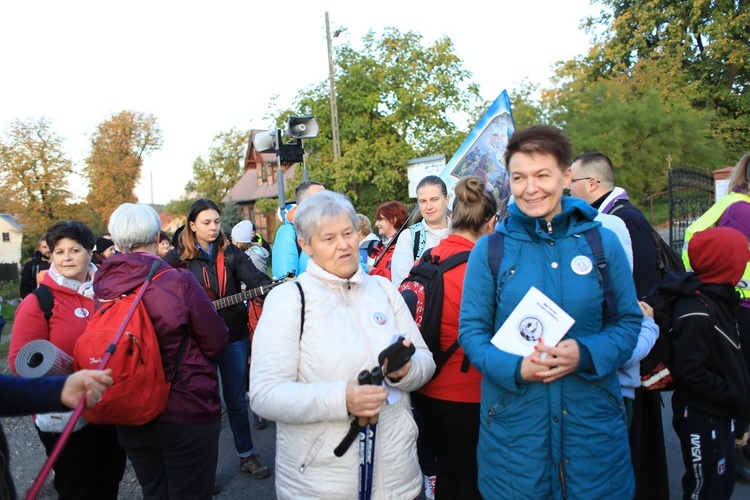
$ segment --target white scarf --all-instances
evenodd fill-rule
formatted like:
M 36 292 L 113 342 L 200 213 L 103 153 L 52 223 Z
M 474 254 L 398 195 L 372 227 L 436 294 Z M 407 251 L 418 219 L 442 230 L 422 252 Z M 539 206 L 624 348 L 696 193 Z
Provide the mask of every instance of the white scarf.
M 72 290 L 88 298 L 94 299 L 93 281 L 97 268 L 91 261 L 88 266 L 88 279 L 83 283 L 75 279 L 65 277 L 59 273 L 54 264 L 52 263 L 49 270 L 49 274 L 54 281 L 59 285 Z

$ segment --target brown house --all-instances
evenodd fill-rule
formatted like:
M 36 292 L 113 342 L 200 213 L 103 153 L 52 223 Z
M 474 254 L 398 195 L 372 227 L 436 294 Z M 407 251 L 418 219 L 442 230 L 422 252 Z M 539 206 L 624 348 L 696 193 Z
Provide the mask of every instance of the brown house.
M 262 212 L 255 209 L 256 202 L 261 199 L 278 199 L 277 168 L 277 158 L 275 153 L 258 153 L 253 144 L 253 140 L 256 134 L 268 132 L 265 130 L 252 130 L 246 156 L 243 175 L 222 200 L 223 203 L 235 201 L 243 219 L 252 221 L 256 229 L 264 239 L 272 240 L 277 228 L 280 223 L 277 217 L 275 209 L 267 212 Z M 291 182 L 294 176 L 296 164 L 294 165 L 282 165 L 283 176 L 285 187 Z

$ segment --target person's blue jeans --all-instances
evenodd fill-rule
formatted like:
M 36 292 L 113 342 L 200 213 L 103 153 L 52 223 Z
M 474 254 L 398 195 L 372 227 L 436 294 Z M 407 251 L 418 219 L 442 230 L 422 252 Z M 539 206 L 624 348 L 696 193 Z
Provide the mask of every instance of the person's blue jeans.
M 249 339 L 245 338 L 228 344 L 218 363 L 219 372 L 221 380 L 223 398 L 227 409 L 227 413 L 237 453 L 243 458 L 253 454 L 253 445 L 246 396 L 248 372 Z

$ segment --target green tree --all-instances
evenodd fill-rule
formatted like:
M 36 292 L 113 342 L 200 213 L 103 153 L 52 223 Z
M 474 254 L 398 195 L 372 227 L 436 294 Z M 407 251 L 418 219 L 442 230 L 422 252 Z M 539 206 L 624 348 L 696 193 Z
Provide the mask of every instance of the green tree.
M 444 37 L 429 45 L 425 44 L 421 35 L 413 32 L 403 33 L 388 27 L 379 38 L 372 31 L 363 38 L 364 46 L 359 52 L 347 43 L 336 48 L 335 67 L 341 157 L 334 162 L 332 151 L 328 81 L 300 93 L 296 110 L 282 113 L 279 124 L 290 114 L 315 115 L 319 121 L 320 131 L 317 139 L 305 141 L 310 178 L 323 182 L 328 188 L 347 194 L 361 213 L 372 214 L 380 202 L 394 199 L 407 200 L 406 162 L 417 157 L 444 154 L 451 157 L 468 133 L 455 120 L 460 116 L 479 117 L 484 104 L 480 99 L 477 86 L 471 82 L 471 73 L 463 69 L 450 38 Z M 300 182 L 299 168 L 294 181 Z
M 193 177 L 186 185 L 185 190 L 191 200 L 198 198 L 207 198 L 219 203 L 240 178 L 244 171 L 244 161 L 249 143 L 249 131 L 241 131 L 233 128 L 229 131 L 221 133 L 215 136 L 206 159 L 201 156 L 196 158 L 193 164 Z
M 34 247 L 36 242 L 46 232 L 46 228 L 55 221 L 65 218 L 67 206 L 71 194 L 68 188 L 67 178 L 72 172 L 72 163 L 63 150 L 63 139 L 53 130 L 50 122 L 44 118 L 37 120 L 16 120 L 11 123 L 6 137 L 0 140 L 0 186 L 4 199 L 4 210 L 16 214 L 25 227 L 26 249 Z
M 618 80 L 599 80 L 582 85 L 576 79 L 563 85 L 554 93 L 550 92 L 544 106 L 552 122 L 564 128 L 578 154 L 591 151 L 602 151 L 610 157 L 614 163 L 617 184 L 627 189 L 631 197 L 642 206 L 646 203 L 647 196 L 665 190 L 667 183 L 667 157 L 671 156 L 676 163 L 690 163 L 704 165 L 718 165 L 725 153 L 711 136 L 710 123 L 714 116 L 710 110 L 695 110 L 683 96 L 671 95 L 668 99 L 659 88 L 649 87 L 642 91 L 626 79 Z
M 111 116 L 99 125 L 91 140 L 92 150 L 86 161 L 86 172 L 90 190 L 86 199 L 101 222 L 106 225 L 110 215 L 121 203 L 137 201 L 134 190 L 140 177 L 144 156 L 161 148 L 162 142 L 161 130 L 154 115 L 131 111 L 123 111 Z
M 727 160 L 734 159 L 750 148 L 750 94 L 746 91 L 750 82 L 750 3 L 742 0 L 733 0 L 676 2 L 672 0 L 600 0 L 606 8 L 598 18 L 587 21 L 591 28 L 604 27 L 605 31 L 591 55 L 588 66 L 590 76 L 594 78 L 619 75 L 638 76 L 657 84 L 667 93 L 684 94 L 694 109 L 708 109 L 715 112 L 711 125 L 717 138 L 722 141 L 730 156 Z

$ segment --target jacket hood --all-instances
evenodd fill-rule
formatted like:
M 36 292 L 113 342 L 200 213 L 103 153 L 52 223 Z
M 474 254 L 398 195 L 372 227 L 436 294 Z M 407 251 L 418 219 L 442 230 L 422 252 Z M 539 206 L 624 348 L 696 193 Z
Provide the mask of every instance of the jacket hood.
M 137 252 L 122 254 L 117 254 L 105 260 L 95 275 L 94 286 L 96 297 L 102 300 L 112 300 L 130 291 L 144 283 L 154 261 L 160 261 L 159 271 L 172 267 L 157 256 L 147 253 Z
M 662 290 L 678 296 L 684 296 L 691 295 L 697 291 L 710 297 L 715 300 L 726 300 L 729 298 L 735 298 L 739 303 L 739 296 L 731 285 L 727 284 L 706 283 L 702 282 L 694 272 L 688 272 L 676 273 L 669 271 L 664 277 L 658 286 L 660 290 Z
M 600 224 L 594 220 L 599 213 L 583 200 L 564 196 L 561 200 L 563 210 L 552 218 L 551 225 L 554 233 L 557 237 L 580 233 Z M 509 235 L 513 233 L 517 238 L 520 232 L 524 232 L 529 236 L 521 239 L 531 240 L 530 234 L 543 232 L 547 233 L 547 221 L 543 218 L 532 218 L 523 213 L 515 203 L 508 206 L 510 217 L 505 217 L 497 230 Z

